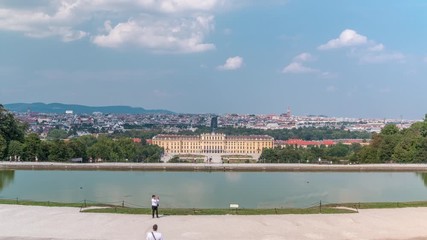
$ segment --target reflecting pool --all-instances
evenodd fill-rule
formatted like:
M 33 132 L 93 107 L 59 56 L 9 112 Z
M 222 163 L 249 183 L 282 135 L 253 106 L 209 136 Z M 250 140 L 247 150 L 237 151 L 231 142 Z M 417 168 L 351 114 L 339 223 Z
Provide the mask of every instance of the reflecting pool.
M 230 203 L 236 203 L 245 208 L 305 207 L 326 203 L 389 201 L 418 201 L 427 200 L 426 173 L 402 172 L 156 172 L 134 171 L 78 171 L 8 170 L 0 172 L 0 198 L 6 199 L 22 199 L 42 201 L 75 202 L 89 201 L 94 202 L 120 204 L 124 202 L 126 206 L 149 207 L 151 194 L 160 194 L 161 207 L 208 208 L 228 208 Z

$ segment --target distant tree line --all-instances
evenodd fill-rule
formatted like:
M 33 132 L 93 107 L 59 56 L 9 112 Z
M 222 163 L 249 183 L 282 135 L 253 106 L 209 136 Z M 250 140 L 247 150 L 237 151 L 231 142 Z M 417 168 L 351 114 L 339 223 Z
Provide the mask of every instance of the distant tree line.
M 340 143 L 329 147 L 323 146 L 317 147 L 299 148 L 295 146 L 289 146 L 282 148 L 264 149 L 260 158 L 260 162 L 273 163 L 318 162 L 319 159 L 323 161 L 339 162 L 341 160 L 345 160 L 351 163 L 427 163 L 427 115 L 423 122 L 418 122 L 413 124 L 408 128 L 400 130 L 396 125 L 392 124 L 387 125 L 382 129 L 380 133 L 374 133 L 371 138 L 369 145 L 363 146 L 359 144 L 345 145 Z
M 411 125 L 411 127 L 401 130 L 395 125 L 386 125 L 379 134 L 375 134 L 373 135 L 369 146 L 363 147 L 356 155 L 354 159 L 362 163 L 382 163 L 386 162 L 407 163 L 423 163 L 427 162 L 427 113 L 423 122 L 417 122 Z
M 10 141 L 2 155 L 1 159 L 9 160 L 36 161 L 42 161 L 65 162 L 74 159 L 81 158 L 83 162 L 94 161 L 119 162 L 129 161 L 130 162 L 159 162 L 164 149 L 154 145 L 148 145 L 144 142 L 138 143 L 133 142 L 132 139 L 126 138 L 113 139 L 106 136 L 101 135 L 97 138 L 91 135 L 82 136 L 68 140 L 40 140 L 39 136 L 33 132 L 25 136 L 24 141 L 14 140 Z
M 355 161 L 355 155 L 362 147 L 359 143 L 354 143 L 350 145 L 346 145 L 342 143 L 338 143 L 338 144 L 327 147 L 323 145 L 319 146 L 310 146 L 306 148 L 291 145 L 284 147 L 278 147 L 270 149 L 264 149 L 260 157 L 259 162 L 262 163 L 313 163 L 326 162 L 324 161 L 331 162 L 350 161 Z

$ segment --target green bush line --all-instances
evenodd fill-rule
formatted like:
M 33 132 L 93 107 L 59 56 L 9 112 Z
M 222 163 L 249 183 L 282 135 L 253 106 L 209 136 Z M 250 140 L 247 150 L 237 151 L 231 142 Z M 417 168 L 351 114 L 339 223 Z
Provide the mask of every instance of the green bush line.
M 328 204 L 307 208 L 293 208 L 249 209 L 245 208 L 233 209 L 213 209 L 203 208 L 199 209 L 193 208 L 161 208 L 161 215 L 263 215 L 286 214 L 331 214 L 354 213 L 358 211 L 358 209 L 375 209 L 394 208 L 417 207 L 427 207 L 427 201 L 418 201 L 416 202 L 376 202 L 354 203 Z M 83 212 L 106 213 L 131 214 L 151 214 L 151 208 L 133 208 L 114 205 L 81 202 L 79 203 L 66 203 L 46 201 L 37 201 L 13 199 L 0 199 L 0 204 L 27 205 L 33 206 L 56 207 L 74 207 L 81 208 Z M 99 207 L 97 208 L 93 208 L 85 209 L 88 207 Z

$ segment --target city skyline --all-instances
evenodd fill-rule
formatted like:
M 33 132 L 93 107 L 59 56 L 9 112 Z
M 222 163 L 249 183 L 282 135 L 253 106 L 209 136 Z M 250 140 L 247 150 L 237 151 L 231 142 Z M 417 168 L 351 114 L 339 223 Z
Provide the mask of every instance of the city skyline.
M 70 0 L 29 2 L 21 0 L 8 0 L 0 2 L 0 103 L 36 102 L 78 104 L 92 106 L 123 105 L 148 109 L 164 109 L 179 113 L 198 113 L 281 114 L 291 107 L 293 114 L 300 115 L 314 114 L 341 117 L 359 117 L 421 119 L 427 111 L 420 103 L 427 101 L 422 89 L 427 89 L 427 31 L 424 26 L 427 3 L 420 0 L 408 2 L 382 0 L 371 2 L 329 0 L 325 1 L 269 0 L 265 1 L 185 0 L 134 1 L 128 0 Z

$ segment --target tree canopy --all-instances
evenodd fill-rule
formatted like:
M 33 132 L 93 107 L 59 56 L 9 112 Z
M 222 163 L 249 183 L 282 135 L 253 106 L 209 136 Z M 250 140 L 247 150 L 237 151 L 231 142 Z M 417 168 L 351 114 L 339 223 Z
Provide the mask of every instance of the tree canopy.
M 5 109 L 3 105 L 0 104 L 0 136 L 5 140 L 7 144 L 11 141 L 14 140 L 22 141 L 24 138 L 26 128 L 26 124 L 24 124 L 15 119 L 14 115 Z
M 12 113 L 8 112 L 4 107 L 4 106 L 0 104 L 0 159 L 3 159 L 7 155 L 9 143 L 12 141 L 23 141 L 26 129 L 26 125 L 16 120 Z

